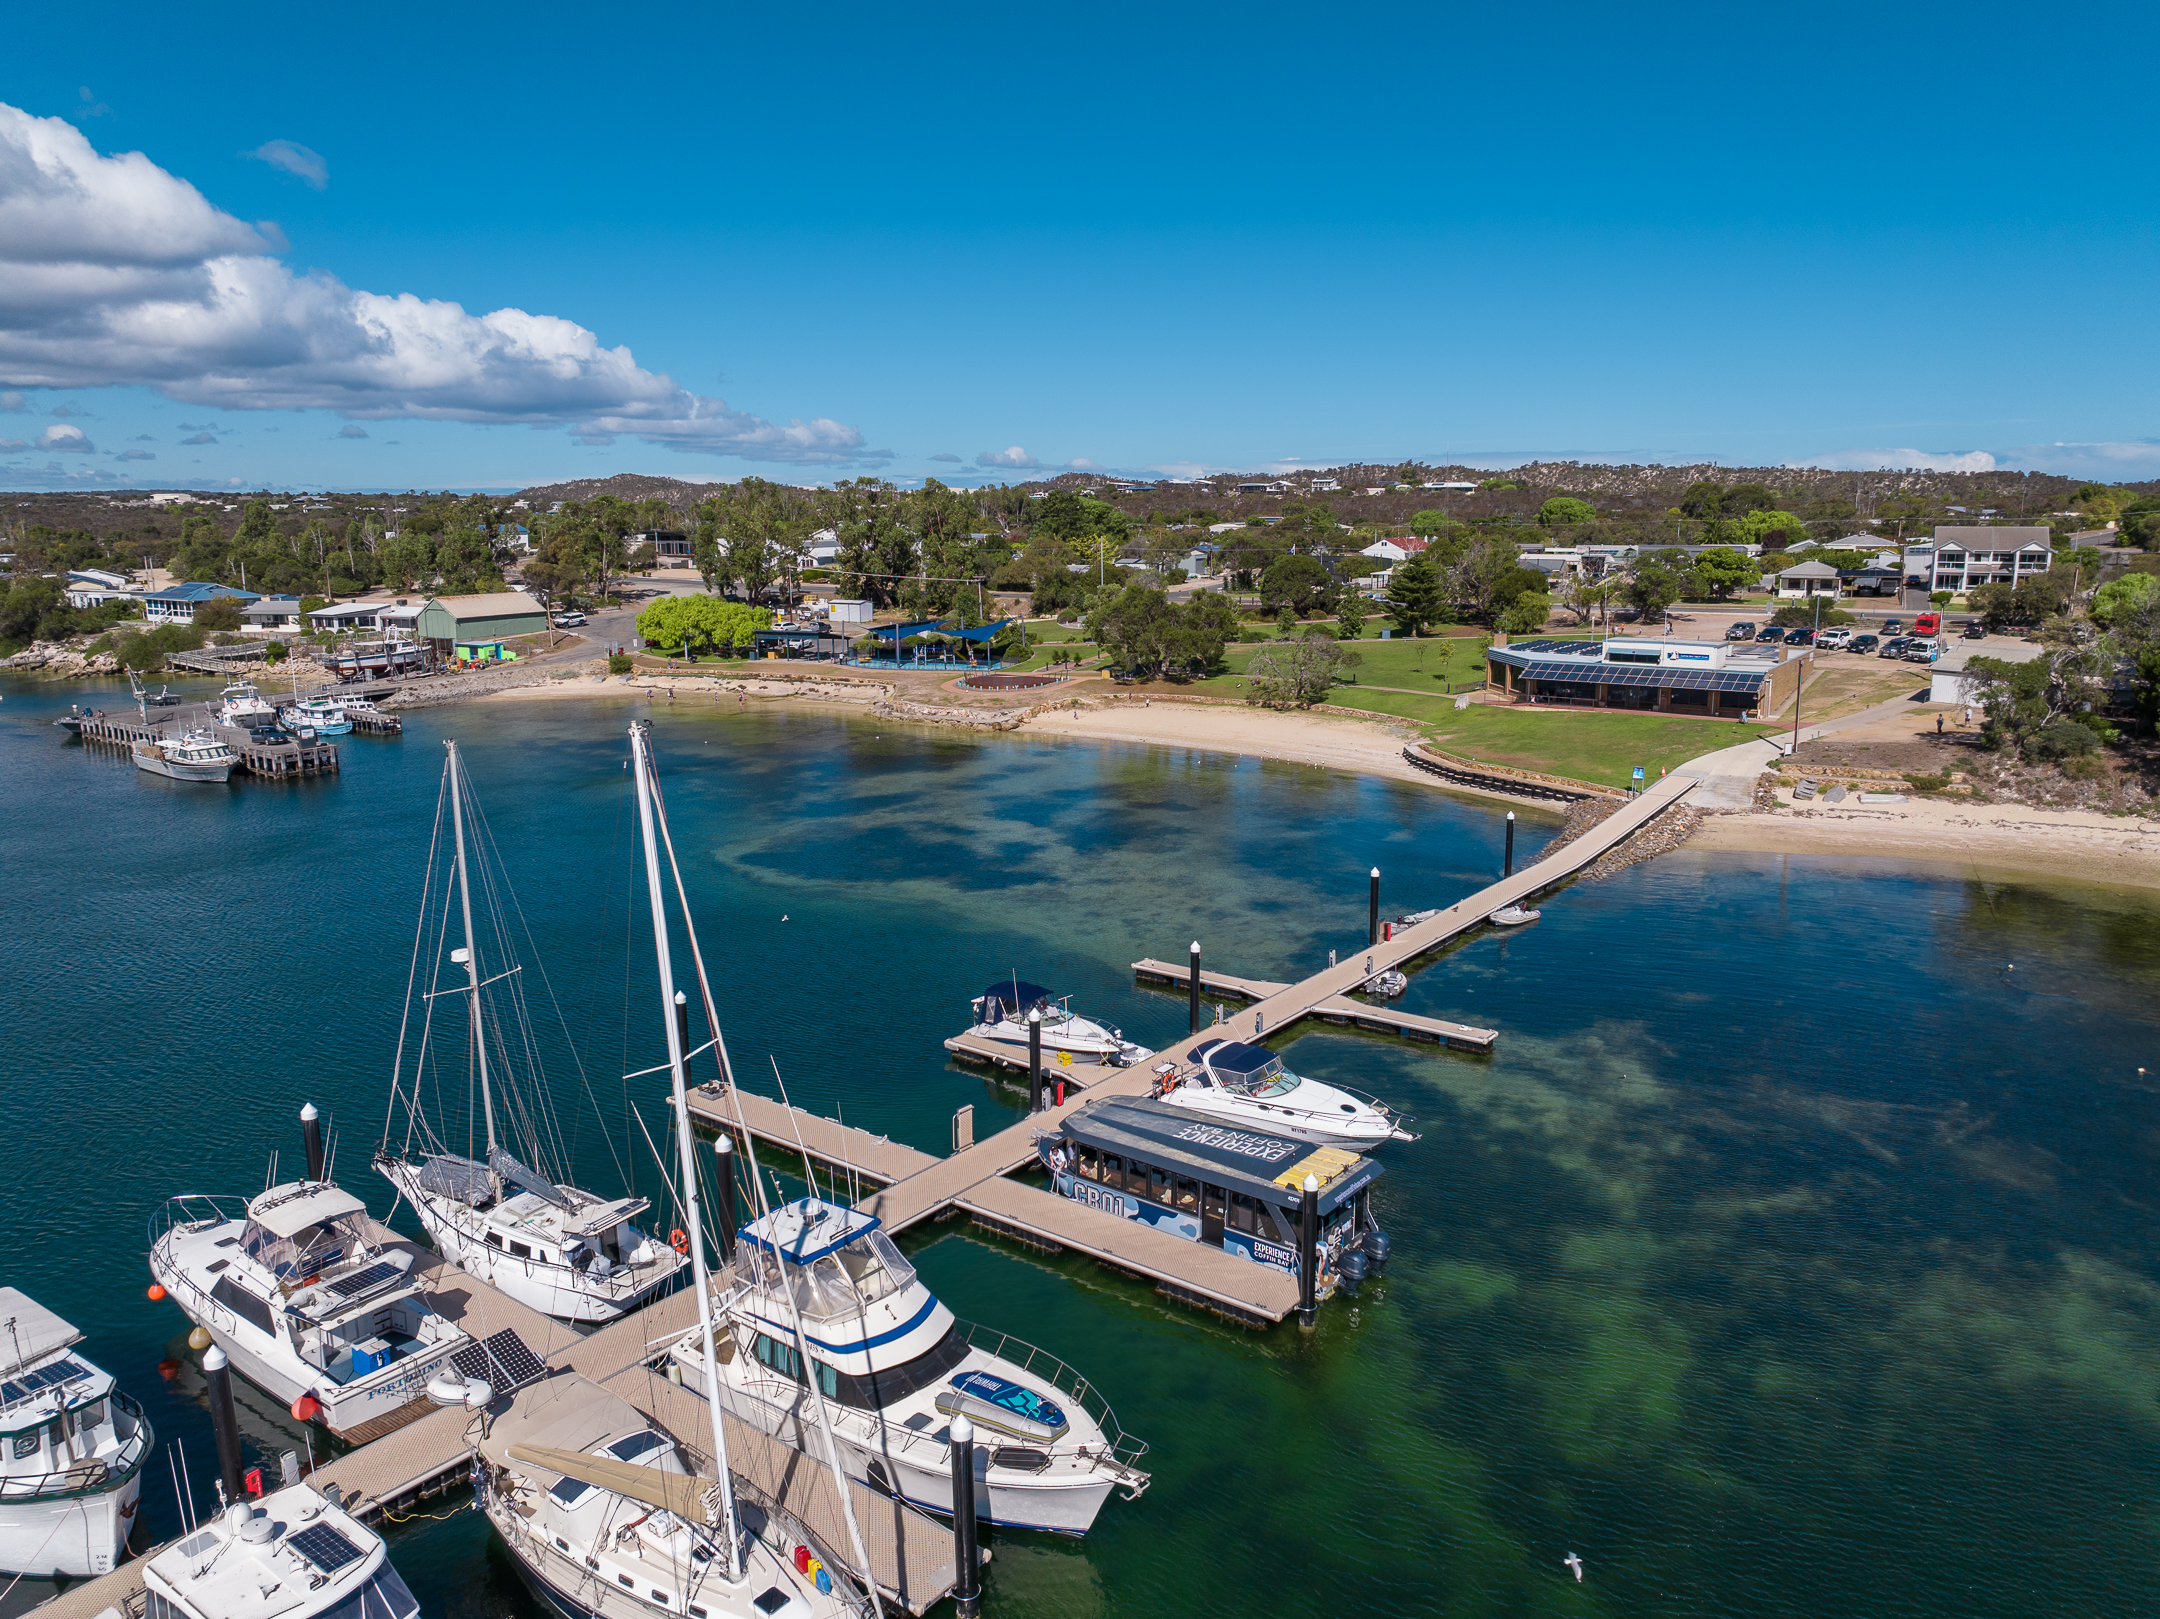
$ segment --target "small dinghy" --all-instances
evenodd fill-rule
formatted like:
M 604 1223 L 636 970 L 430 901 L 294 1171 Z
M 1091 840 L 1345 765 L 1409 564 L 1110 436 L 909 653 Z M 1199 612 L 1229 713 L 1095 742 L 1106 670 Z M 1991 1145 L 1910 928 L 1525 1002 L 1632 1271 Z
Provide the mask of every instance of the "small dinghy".
M 1508 927 L 1519 926 L 1534 922 L 1539 919 L 1541 912 L 1536 909 L 1526 909 L 1519 905 L 1512 904 L 1490 913 L 1488 920 L 1494 924 Z

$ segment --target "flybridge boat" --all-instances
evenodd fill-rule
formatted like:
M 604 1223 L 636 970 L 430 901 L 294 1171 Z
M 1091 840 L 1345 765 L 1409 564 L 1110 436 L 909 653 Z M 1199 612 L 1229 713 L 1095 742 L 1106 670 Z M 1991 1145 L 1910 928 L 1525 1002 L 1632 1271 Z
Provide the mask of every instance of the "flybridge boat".
M 123 1555 L 139 1504 L 142 1466 L 154 1443 L 151 1426 L 136 1403 L 118 1391 L 113 1378 L 74 1350 L 83 1338 L 79 1330 L 14 1287 L 0 1287 L 0 1471 L 0 1571 L 85 1577 L 109 1573 Z
M 1303 1186 L 1315 1180 L 1319 1226 L 1314 1240 L 1315 1298 L 1325 1298 L 1342 1282 L 1354 1287 L 1389 1256 L 1390 1242 L 1375 1222 L 1369 1193 L 1383 1166 L 1352 1151 L 1222 1125 L 1160 1100 L 1105 1098 L 1088 1102 L 1061 1118 L 1057 1132 L 1037 1135 L 1037 1151 L 1058 1194 L 1169 1234 L 1300 1275 Z
M 1122 1032 L 1071 1012 L 1068 997 L 1052 997 L 1047 988 L 1012 977 L 992 985 L 972 1001 L 978 1036 L 1029 1048 L 1029 1012 L 1041 1012 L 1041 1046 L 1047 1052 L 1064 1051 L 1123 1067 L 1145 1060 L 1153 1051 L 1123 1039 Z
M 395 1149 L 386 1137 L 374 1165 L 413 1207 L 437 1249 L 461 1268 L 530 1307 L 555 1317 L 588 1324 L 613 1320 L 674 1283 L 684 1265 L 683 1254 L 645 1234 L 634 1222 L 651 1207 L 644 1197 L 601 1199 L 529 1166 L 498 1144 L 497 1087 L 502 1087 L 526 1155 L 537 1160 L 556 1132 L 508 930 L 500 913 L 490 914 L 485 957 L 474 927 L 471 890 L 508 897 L 507 876 L 491 863 L 475 885 L 469 873 L 468 811 L 477 819 L 456 742 L 449 742 L 436 823 L 438 836 L 446 822 L 452 839 L 444 869 L 429 865 L 422 907 L 423 942 L 447 968 L 450 986 L 421 997 L 420 1026 L 401 1031 L 400 1052 L 412 1054 L 412 1069 L 395 1080 L 391 1118 L 401 1104 L 408 1112 L 407 1139 Z M 423 1070 L 431 1075 L 439 1033 L 431 1017 L 438 999 L 464 1012 L 465 1057 L 477 1095 L 486 1156 L 480 1160 L 452 1153 L 443 1145 L 421 1104 Z M 453 935 L 464 944 L 443 951 Z
M 273 726 L 277 719 L 272 705 L 261 697 L 251 682 L 237 681 L 226 685 L 212 709 L 213 716 L 221 723 L 245 729 Z
M 294 701 L 281 710 L 279 717 L 288 727 L 308 727 L 323 735 L 347 734 L 353 730 L 352 722 L 339 704 L 326 698 L 317 696 Z
M 1404 1128 L 1393 1110 L 1380 1101 L 1289 1072 L 1277 1054 L 1263 1047 L 1214 1038 L 1195 1047 L 1192 1067 L 1182 1070 L 1166 1062 L 1158 1072 L 1158 1094 L 1163 1103 L 1224 1122 L 1318 1143 L 1370 1149 L 1390 1140 L 1413 1141 L 1419 1138 Z
M 742 1227 L 723 1311 L 727 1335 L 717 1342 L 720 1398 L 730 1414 L 813 1455 L 819 1450 L 817 1400 L 823 1399 L 849 1475 L 942 1515 L 953 1513 L 950 1420 L 964 1414 L 989 1445 L 977 1498 L 978 1514 L 997 1524 L 1083 1535 L 1115 1489 L 1135 1498 L 1150 1480 L 1137 1466 L 1147 1446 L 1124 1436 L 1100 1395 L 1061 1363 L 1016 1339 L 960 1322 L 930 1291 L 872 1216 L 807 1197 L 780 1207 Z M 670 1350 L 674 1372 L 686 1386 L 699 1387 L 706 1371 L 702 1345 L 693 1333 Z
M 137 769 L 179 780 L 218 783 L 226 782 L 239 757 L 232 748 L 208 729 L 195 729 L 176 736 L 136 741 L 130 750 Z
M 235 1501 L 196 1526 L 143 1566 L 146 1619 L 416 1619 L 420 1606 L 388 1560 L 384 1540 L 304 1482 L 277 1490 L 256 1501 Z
M 310 1128 L 310 1178 L 271 1187 L 251 1200 L 193 1194 L 173 1197 L 151 1218 L 149 1264 L 155 1282 L 228 1354 L 235 1369 L 307 1418 L 317 1414 L 339 1437 L 373 1438 L 425 1413 L 427 1381 L 472 1340 L 432 1308 L 410 1271 L 416 1254 L 369 1218 L 361 1201 L 322 1176 L 319 1140 Z

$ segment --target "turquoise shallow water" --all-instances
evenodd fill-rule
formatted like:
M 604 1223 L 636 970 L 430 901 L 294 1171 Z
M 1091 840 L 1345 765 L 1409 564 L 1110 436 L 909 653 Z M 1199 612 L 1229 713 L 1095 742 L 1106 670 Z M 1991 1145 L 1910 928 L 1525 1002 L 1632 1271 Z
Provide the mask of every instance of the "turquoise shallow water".
M 1290 1042 L 1292 1065 L 1378 1092 L 1418 1113 L 1425 1139 L 1391 1152 L 1377 1202 L 1397 1241 L 1385 1282 L 1325 1311 L 1314 1336 L 1230 1330 L 1081 1260 L 1046 1261 L 948 1226 L 910 1240 L 928 1279 L 962 1315 L 1019 1332 L 1091 1374 L 1153 1451 L 1151 1491 L 1108 1509 L 1084 1545 L 1005 1536 L 989 1576 L 992 1614 L 2079 1614 L 2141 1610 L 2160 1535 L 2149 1462 L 2160 1421 L 2160 1300 L 2153 1255 L 2156 910 L 2144 897 L 1849 862 L 1685 853 L 1553 896 L 1535 929 L 1480 937 L 1414 976 L 1408 1006 L 1501 1029 L 1490 1060 L 1328 1031 Z M 76 693 L 13 684 L 0 705 L 0 846 L 10 894 L 0 1164 L 7 1278 L 68 1315 L 205 1475 L 209 1432 L 188 1385 L 157 1377 L 181 1318 L 144 1300 L 143 1219 L 173 1190 L 253 1190 L 309 1098 L 335 1121 L 344 1180 L 387 1209 L 363 1161 L 380 1125 L 443 734 L 458 734 L 594 1091 L 588 1103 L 560 1039 L 549 1062 L 588 1183 L 614 1177 L 627 1104 L 660 1111 L 615 1076 L 656 1061 L 646 944 L 628 904 L 633 846 L 621 728 L 645 705 L 603 701 L 421 714 L 398 741 L 349 738 L 337 780 L 203 790 L 149 779 L 43 724 Z M 1183 1028 L 1182 1000 L 1134 987 L 1125 964 L 1200 939 L 1225 969 L 1288 977 L 1363 937 L 1365 869 L 1383 867 L 1389 911 L 1452 901 L 1497 869 L 1498 815 L 1424 789 L 1174 750 L 886 732 L 858 717 L 697 711 L 654 716 L 670 807 L 737 1063 L 748 1077 L 776 1057 L 798 1102 L 940 1152 L 954 1107 L 1017 1118 L 1017 1093 L 942 1060 L 973 992 L 1015 967 L 1152 1045 Z M 529 1615 L 476 1514 L 398 1528 L 392 1549 L 432 1615 Z M 156 1530 L 173 1518 L 161 1474 L 145 1493 Z

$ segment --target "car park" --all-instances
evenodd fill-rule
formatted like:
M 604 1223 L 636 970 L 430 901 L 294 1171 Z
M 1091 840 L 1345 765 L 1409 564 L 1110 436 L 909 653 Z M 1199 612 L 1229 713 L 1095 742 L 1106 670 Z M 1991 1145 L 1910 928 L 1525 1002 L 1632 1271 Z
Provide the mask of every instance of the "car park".
M 1770 625 L 1757 632 L 1754 638 L 1757 643 L 1782 642 L 1785 637 L 1785 631 L 1778 626 Z
M 1841 626 L 1834 626 L 1817 632 L 1814 643 L 1817 647 L 1830 650 L 1843 649 L 1850 642 L 1853 632 L 1848 628 Z
M 1732 641 L 1746 641 L 1752 639 L 1757 631 L 1757 625 L 1751 621 L 1738 621 L 1731 625 L 1726 632 L 1726 639 Z
M 1845 650 L 1862 655 L 1876 652 L 1880 644 L 1879 638 L 1873 634 L 1861 634 L 1851 638 L 1846 644 Z

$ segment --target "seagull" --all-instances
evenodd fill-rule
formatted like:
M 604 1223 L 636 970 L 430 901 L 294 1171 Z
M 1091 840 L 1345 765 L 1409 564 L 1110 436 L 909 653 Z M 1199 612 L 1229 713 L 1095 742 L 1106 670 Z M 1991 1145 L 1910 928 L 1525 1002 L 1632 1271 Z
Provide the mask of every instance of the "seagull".
M 787 914 L 783 914 L 782 922 L 785 922 L 789 920 L 789 916 Z
M 1563 1564 L 1571 1569 L 1578 1584 L 1583 1581 L 1583 1562 L 1579 1555 L 1571 1552 L 1561 1560 Z

